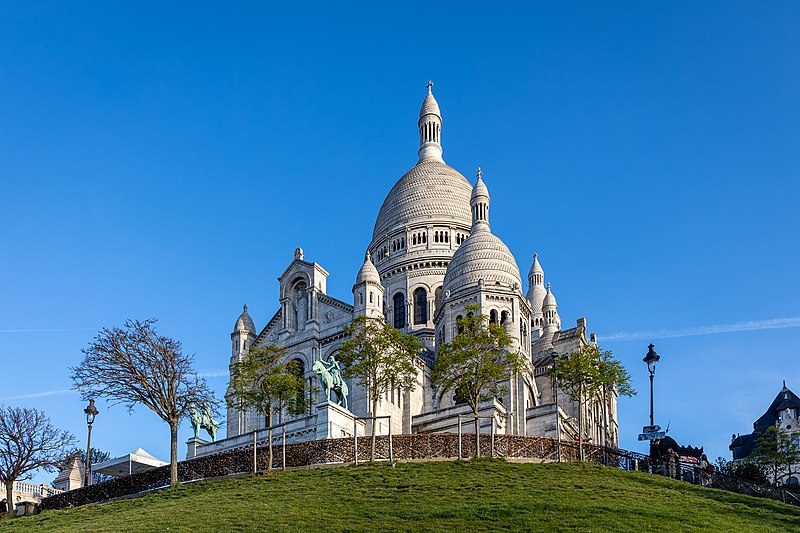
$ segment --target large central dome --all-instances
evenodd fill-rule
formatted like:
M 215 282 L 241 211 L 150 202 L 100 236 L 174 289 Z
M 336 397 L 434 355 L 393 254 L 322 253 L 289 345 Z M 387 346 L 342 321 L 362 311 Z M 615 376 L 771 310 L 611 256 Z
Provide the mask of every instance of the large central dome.
M 472 185 L 457 171 L 443 162 L 435 160 L 423 160 L 401 177 L 388 194 L 381 207 L 374 227 L 373 236 L 374 241 L 399 228 L 418 223 L 434 223 L 469 227 L 471 223 L 471 216 L 469 204 Z

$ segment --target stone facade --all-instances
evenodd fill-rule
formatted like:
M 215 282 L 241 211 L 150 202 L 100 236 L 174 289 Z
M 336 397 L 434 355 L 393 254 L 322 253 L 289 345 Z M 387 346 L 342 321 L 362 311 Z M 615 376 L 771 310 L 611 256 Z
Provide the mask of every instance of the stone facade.
M 342 347 L 345 326 L 356 316 L 382 317 L 405 334 L 417 336 L 426 348 L 417 361 L 417 385 L 413 391 L 390 390 L 379 400 L 377 416 L 391 415 L 391 433 L 457 431 L 457 416 L 470 414 L 468 406 L 456 404 L 453 393 L 443 395 L 432 385 L 430 373 L 435 361 L 437 344 L 450 342 L 457 332 L 456 321 L 472 303 L 493 321 L 504 325 L 513 342 L 511 349 L 524 354 L 529 368 L 506 384 L 507 394 L 483 405 L 480 413 L 495 417 L 495 430 L 502 433 L 555 436 L 557 413 L 563 438 L 577 438 L 577 408 L 562 393 L 556 410 L 552 382 L 545 374 L 553 352 L 566 353 L 595 340 L 586 338 L 586 319 L 579 319 L 576 327 L 562 332 L 557 305 L 550 286 L 544 287 L 544 272 L 536 254 L 528 276 L 529 291 L 525 294 L 517 262 L 500 238 L 492 234 L 489 224 L 490 195 L 480 173 L 474 186 L 465 177 L 444 162 L 441 140 L 442 116 L 430 84 L 419 115 L 420 144 L 417 164 L 397 181 L 380 207 L 364 262 L 353 285 L 352 303 L 329 296 L 326 291 L 327 272 L 317 263 L 306 260 L 302 249 L 296 249 L 291 263 L 278 278 L 280 293 L 279 308 L 259 333 L 246 307 L 234 324 L 231 364 L 239 360 L 251 346 L 272 343 L 287 347 L 289 359 L 297 359 L 309 384 L 321 389 L 311 368 L 316 360 L 326 361 Z M 616 393 L 609 391 L 609 406 L 602 410 L 600 400 L 587 404 L 587 432 L 583 437 L 601 444 L 607 426 L 610 446 L 617 443 Z M 257 412 L 229 408 L 226 439 L 207 446 L 219 451 L 242 440 L 242 436 L 268 425 Z M 321 420 L 329 420 L 331 405 L 321 396 L 311 399 L 308 413 L 291 421 L 292 439 L 312 438 Z M 356 417 L 372 417 L 371 406 L 363 388 L 349 381 L 349 411 Z M 381 420 L 378 430 L 386 434 L 388 421 Z M 281 422 L 279 414 L 272 423 Z

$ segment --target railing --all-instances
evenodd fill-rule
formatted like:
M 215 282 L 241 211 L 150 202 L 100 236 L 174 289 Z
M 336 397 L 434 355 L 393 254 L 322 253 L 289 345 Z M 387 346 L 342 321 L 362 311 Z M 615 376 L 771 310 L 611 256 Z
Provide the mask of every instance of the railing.
M 435 459 L 451 459 L 476 456 L 478 438 L 481 450 L 490 450 L 487 455 L 554 462 L 559 456 L 559 442 L 551 437 L 492 434 L 468 434 L 465 438 L 453 433 L 382 435 L 376 436 L 376 457 L 394 460 Z M 800 505 L 800 498 L 797 493 L 784 489 L 751 483 L 718 473 L 703 472 L 698 467 L 681 463 L 674 465 L 655 462 L 648 456 L 634 452 L 584 443 L 584 461 L 625 470 L 633 470 L 669 476 L 687 482 L 753 496 L 769 498 Z M 169 485 L 169 465 L 145 472 L 111 480 L 42 499 L 42 509 L 54 509 L 105 501 L 123 496 L 151 491 Z M 370 440 L 369 436 L 310 441 L 274 447 L 273 467 L 284 468 L 336 463 L 355 463 L 358 459 L 358 450 Z M 262 442 L 255 449 L 248 447 L 180 462 L 178 466 L 179 481 L 185 482 L 246 472 L 266 469 L 267 459 Z M 560 455 L 563 461 L 577 461 L 579 457 L 578 442 L 562 441 Z
M 63 490 L 57 489 L 43 485 L 37 485 L 29 483 L 16 481 L 14 484 L 13 491 L 18 493 L 29 494 L 40 498 L 47 497 L 65 492 Z

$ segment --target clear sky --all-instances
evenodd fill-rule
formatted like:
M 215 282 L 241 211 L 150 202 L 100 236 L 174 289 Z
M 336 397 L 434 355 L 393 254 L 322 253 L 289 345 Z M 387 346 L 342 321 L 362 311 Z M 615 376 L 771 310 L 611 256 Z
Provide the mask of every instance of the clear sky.
M 221 398 L 226 386 L 230 333 L 244 301 L 261 329 L 277 309 L 277 280 L 298 246 L 330 272 L 328 293 L 347 301 L 380 205 L 395 181 L 416 162 L 418 112 L 429 77 L 443 112 L 444 160 L 471 179 L 480 164 L 492 197 L 492 229 L 513 250 L 524 276 L 536 251 L 551 282 L 565 328 L 584 315 L 592 332 L 628 366 L 640 395 L 620 402 L 621 447 L 644 451 L 636 437 L 648 416 L 647 372 L 642 360 L 651 339 L 662 357 L 656 378 L 656 418 L 680 443 L 706 447 L 710 457 L 727 456 L 731 433 L 747 433 L 780 389 L 782 380 L 800 393 L 800 302 L 797 204 L 800 197 L 800 3 L 708 2 L 466 3 L 254 4 L 137 2 L 126 8 L 106 3 L 2 2 L 0 13 L 0 404 L 37 406 L 85 443 L 84 401 L 70 389 L 69 371 L 100 326 L 120 325 L 126 318 L 158 317 L 160 331 L 182 341 Z M 100 401 L 93 443 L 116 456 L 140 446 L 162 459 L 168 457 L 168 427 L 143 407 L 133 414 Z M 191 430 L 187 422 L 179 434 L 183 442 Z

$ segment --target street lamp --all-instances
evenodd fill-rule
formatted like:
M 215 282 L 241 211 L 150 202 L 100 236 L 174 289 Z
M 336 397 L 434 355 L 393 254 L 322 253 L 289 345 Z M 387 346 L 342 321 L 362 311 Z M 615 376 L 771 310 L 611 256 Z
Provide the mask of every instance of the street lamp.
M 90 398 L 88 406 L 84 410 L 88 427 L 87 448 L 85 460 L 85 471 L 84 486 L 88 486 L 90 483 L 90 473 L 91 465 L 90 461 L 91 441 L 91 434 L 93 422 L 99 411 L 94 404 L 94 400 Z
M 654 417 L 653 390 L 654 376 L 657 362 L 660 360 L 660 356 L 654 351 L 654 344 L 650 343 L 648 347 L 649 351 L 643 359 L 647 366 L 650 378 L 650 426 L 654 426 Z

